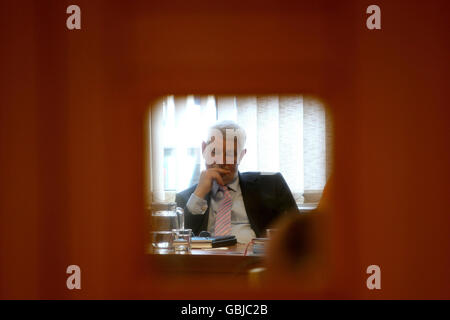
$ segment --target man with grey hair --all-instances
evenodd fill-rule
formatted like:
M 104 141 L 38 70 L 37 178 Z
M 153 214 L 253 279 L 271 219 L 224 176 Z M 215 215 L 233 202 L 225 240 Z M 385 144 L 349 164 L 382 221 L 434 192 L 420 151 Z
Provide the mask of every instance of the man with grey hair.
M 245 130 L 233 121 L 221 121 L 209 128 L 207 139 L 202 144 L 202 151 L 206 164 L 206 170 L 201 172 L 198 184 L 181 192 L 176 195 L 176 204 L 185 210 L 185 227 L 192 229 L 194 233 L 198 234 L 202 231 L 208 231 L 212 236 L 235 235 L 239 243 L 247 243 L 256 237 L 265 236 L 265 231 L 275 219 L 285 212 L 293 212 L 297 211 L 296 203 L 284 179 L 280 173 L 272 174 L 263 174 L 259 172 L 252 172 L 240 173 L 238 169 L 239 165 L 246 153 L 245 145 L 246 137 Z

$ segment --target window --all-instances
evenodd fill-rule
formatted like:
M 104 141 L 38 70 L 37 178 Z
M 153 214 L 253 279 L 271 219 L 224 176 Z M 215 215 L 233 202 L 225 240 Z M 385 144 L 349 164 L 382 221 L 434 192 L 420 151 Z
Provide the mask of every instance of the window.
M 234 120 L 245 129 L 247 136 L 246 148 L 247 152 L 239 168 L 241 172 L 248 171 L 281 172 L 286 180 L 298 203 L 317 201 L 328 177 L 331 165 L 331 120 L 322 102 L 315 97 L 300 95 L 236 96 L 200 96 L 189 95 L 185 96 L 166 96 L 152 104 L 150 129 L 151 135 L 152 182 L 153 200 L 173 200 L 176 193 L 196 184 L 200 173 L 205 167 L 201 152 L 201 142 L 205 140 L 207 128 L 219 120 Z

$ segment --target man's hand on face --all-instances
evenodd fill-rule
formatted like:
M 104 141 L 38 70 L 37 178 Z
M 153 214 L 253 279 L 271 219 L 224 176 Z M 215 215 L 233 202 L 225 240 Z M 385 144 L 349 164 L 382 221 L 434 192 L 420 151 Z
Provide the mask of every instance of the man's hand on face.
M 216 168 L 209 168 L 208 170 L 202 171 L 200 176 L 198 185 L 194 192 L 195 195 L 203 199 L 210 191 L 212 187 L 213 180 L 216 180 L 218 184 L 223 186 L 224 184 L 221 174 L 225 175 L 230 173 L 230 171 L 226 169 Z

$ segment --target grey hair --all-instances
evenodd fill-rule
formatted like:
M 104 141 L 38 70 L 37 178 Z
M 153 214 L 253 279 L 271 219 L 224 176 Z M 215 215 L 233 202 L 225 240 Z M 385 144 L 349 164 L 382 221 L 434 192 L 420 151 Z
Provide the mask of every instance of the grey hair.
M 208 129 L 208 133 L 207 142 L 208 144 L 210 142 L 213 135 L 214 130 L 219 130 L 222 134 L 225 139 L 227 133 L 227 129 L 229 130 L 233 130 L 237 138 L 238 151 L 242 151 L 244 149 L 246 141 L 246 133 L 244 129 L 235 122 L 231 120 L 225 120 L 217 122 Z

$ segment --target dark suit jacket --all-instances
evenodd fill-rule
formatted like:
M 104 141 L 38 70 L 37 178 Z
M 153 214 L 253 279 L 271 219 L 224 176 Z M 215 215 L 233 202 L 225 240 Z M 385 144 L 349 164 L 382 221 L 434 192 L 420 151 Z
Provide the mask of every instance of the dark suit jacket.
M 261 174 L 258 172 L 247 172 L 243 173 L 239 173 L 239 180 L 245 208 L 250 224 L 257 237 L 261 237 L 265 235 L 265 231 L 270 224 L 278 217 L 285 212 L 297 212 L 297 206 L 290 190 L 283 177 L 280 173 L 272 174 Z M 206 231 L 208 226 L 209 211 L 211 196 L 209 193 L 205 198 L 208 204 L 208 210 L 202 215 L 194 215 L 187 209 L 186 205 L 191 195 L 195 191 L 196 185 L 176 194 L 176 200 L 177 206 L 183 208 L 185 213 L 185 228 L 190 228 L 197 236 L 200 231 Z

